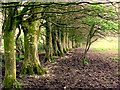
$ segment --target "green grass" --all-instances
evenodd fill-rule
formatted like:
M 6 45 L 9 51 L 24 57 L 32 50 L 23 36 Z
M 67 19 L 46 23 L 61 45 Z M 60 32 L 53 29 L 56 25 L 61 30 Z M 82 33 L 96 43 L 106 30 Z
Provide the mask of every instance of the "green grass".
M 85 59 L 81 61 L 81 64 L 86 65 L 90 63 Z
M 116 56 L 115 56 L 111 58 L 113 59 L 112 60 L 116 61 L 120 61 L 120 57 Z
M 98 39 L 98 41 L 94 42 L 91 46 L 91 50 L 96 51 L 108 51 L 113 50 L 118 51 L 118 37 L 107 37 L 104 39 Z

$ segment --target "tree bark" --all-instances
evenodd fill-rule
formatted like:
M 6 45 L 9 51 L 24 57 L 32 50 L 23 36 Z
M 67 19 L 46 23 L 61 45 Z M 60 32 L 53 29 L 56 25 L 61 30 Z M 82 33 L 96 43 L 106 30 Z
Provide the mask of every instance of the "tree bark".
M 75 40 L 73 35 L 72 38 L 72 48 L 75 48 Z
M 66 46 L 65 44 L 66 47 L 67 52 L 69 48 L 69 43 L 68 32 L 66 30 L 65 34 L 66 38 L 65 36 L 65 42 Z
M 55 27 L 54 27 L 52 31 L 52 38 L 53 50 L 53 55 L 55 56 L 59 55 L 60 51 L 58 50 L 57 39 L 58 38 L 57 35 L 57 31 Z
M 60 56 L 64 55 L 63 48 L 61 41 L 61 30 L 59 28 L 57 31 L 58 40 L 57 41 L 58 49 L 60 52 L 58 56 Z
M 50 17 L 47 17 L 46 22 L 47 20 L 46 25 L 46 45 L 45 49 L 46 53 L 45 58 L 45 62 L 48 61 L 52 62 L 50 61 L 53 59 L 53 55 L 52 42 L 52 32 L 50 20 Z
M 31 17 L 27 19 L 28 21 L 22 23 L 22 27 L 24 32 L 24 47 L 25 49 L 24 58 L 25 56 L 21 71 L 21 74 L 41 74 L 39 75 L 46 73 L 46 72 L 42 67 L 39 60 L 38 53 L 38 41 L 40 33 L 40 28 L 41 30 L 40 26 L 41 24 L 39 20 L 34 20 L 35 18 L 40 17 L 41 17 L 41 14 L 38 14 L 37 16 L 33 14 L 32 16 L 31 14 Z M 37 11 L 36 9 L 32 9 L 31 12 L 33 12 Z M 40 8 L 39 10 L 41 10 Z
M 65 43 L 66 35 L 64 29 L 62 29 L 61 32 L 61 41 L 63 48 L 63 52 L 66 53 L 66 41 Z
M 8 11 L 8 17 L 7 17 L 5 22 L 4 23 L 4 48 L 5 62 L 5 74 L 3 84 L 4 82 L 4 87 L 8 88 L 12 88 L 16 82 L 16 64 L 15 51 L 14 44 L 15 40 L 14 40 L 16 25 L 16 20 L 13 18 L 16 12 L 16 8 L 9 8 Z

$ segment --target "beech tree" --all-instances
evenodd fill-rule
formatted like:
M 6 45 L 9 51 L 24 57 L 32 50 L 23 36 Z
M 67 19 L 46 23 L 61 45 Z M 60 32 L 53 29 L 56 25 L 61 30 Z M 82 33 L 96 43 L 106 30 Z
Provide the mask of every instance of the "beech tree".
M 52 34 L 51 21 L 50 23 L 51 19 L 52 18 L 48 17 L 46 19 L 46 26 L 45 24 L 46 28 L 46 44 L 45 49 L 46 53 L 45 57 L 45 61 L 50 61 L 50 63 L 53 58 L 53 53 L 52 40 Z
M 58 38 L 57 35 L 58 37 L 57 33 L 57 29 L 56 28 L 58 27 L 54 26 L 53 25 L 52 34 L 52 39 L 53 51 L 53 55 L 55 56 L 59 56 L 60 55 L 60 51 L 59 51 L 57 42 Z
M 42 8 L 37 9 L 33 7 L 30 9 L 30 13 L 31 13 L 25 21 L 26 22 L 22 22 L 22 26 L 24 34 L 24 47 L 25 49 L 24 60 L 21 71 L 21 74 L 43 74 L 47 72 L 41 67 L 40 61 L 39 63 L 38 50 L 38 41 L 40 33 L 41 27 L 41 22 L 38 18 L 38 20 L 35 20 L 36 18 L 41 17 L 41 14 L 36 14 L 38 15 L 34 14 L 34 13 L 39 10 L 40 11 L 42 11 Z
M 100 34 L 98 30 L 118 30 L 117 25 L 118 27 L 117 21 L 114 20 L 116 17 L 115 11 L 114 13 L 113 10 L 109 8 L 105 9 L 107 7 L 99 5 L 98 6 L 95 2 L 93 5 L 87 5 L 92 3 L 83 2 L 86 4 L 80 5 L 82 3 L 49 3 L 27 2 L 26 4 L 12 3 L 13 2 L 3 5 L 4 22 L 3 25 L 4 41 L 5 69 L 5 73 L 4 80 L 3 82 L 5 87 L 9 88 L 14 87 L 17 81 L 16 80 L 16 60 L 14 44 L 15 42 L 14 38 L 15 36 L 15 31 L 18 26 L 20 26 L 24 33 L 24 48 L 25 50 L 24 55 L 24 59 L 20 74 L 43 74 L 47 72 L 43 68 L 39 60 L 38 55 L 38 40 L 40 36 L 41 28 L 41 26 L 44 26 L 46 30 L 46 39 L 44 43 L 46 43 L 45 46 L 45 60 L 51 62 L 53 59 L 53 55 L 60 56 L 64 55 L 68 50 L 70 45 L 69 46 L 69 42 L 72 42 L 72 49 L 80 45 L 78 44 L 82 43 L 82 39 L 85 43 L 86 41 L 86 47 L 84 55 L 85 54 L 86 54 L 91 44 L 91 40 L 94 35 L 96 35 L 96 32 Z M 23 9 L 18 10 L 18 7 L 21 7 L 22 5 Z M 44 25 L 42 20 L 43 20 L 47 21 Z M 42 9 L 45 8 L 49 10 Z M 112 17 L 115 16 L 114 18 Z
M 15 16 L 17 11 L 17 7 L 12 8 L 12 7 L 8 8 L 5 8 L 3 13 L 4 15 L 4 20 L 5 18 L 3 25 L 2 30 L 3 28 L 4 36 L 4 47 L 5 63 L 5 71 L 4 82 L 3 80 L 4 85 L 6 88 L 10 88 L 14 86 L 16 82 L 16 64 L 15 51 L 14 44 L 15 40 L 14 39 L 16 27 L 16 18 L 13 17 Z M 7 6 L 14 5 L 17 3 L 13 3 L 11 4 L 7 4 Z

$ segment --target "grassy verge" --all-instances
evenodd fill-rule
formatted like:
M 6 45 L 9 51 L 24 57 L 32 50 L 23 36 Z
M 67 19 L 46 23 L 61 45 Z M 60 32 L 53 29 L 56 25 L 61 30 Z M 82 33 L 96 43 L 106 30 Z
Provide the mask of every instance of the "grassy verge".
M 100 39 L 92 44 L 91 46 L 91 50 L 96 51 L 102 51 L 100 52 L 105 51 L 110 51 L 115 50 L 113 51 L 118 51 L 118 37 L 107 37 L 104 39 Z M 120 50 L 120 49 L 119 48 L 119 50 Z

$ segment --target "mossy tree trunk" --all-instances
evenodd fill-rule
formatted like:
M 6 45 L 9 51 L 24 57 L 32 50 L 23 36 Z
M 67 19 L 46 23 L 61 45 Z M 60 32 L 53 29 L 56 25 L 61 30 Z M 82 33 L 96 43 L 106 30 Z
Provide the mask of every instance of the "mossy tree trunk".
M 73 43 L 73 48 L 76 48 L 76 43 L 74 38 Z
M 52 39 L 53 51 L 53 55 L 55 56 L 59 55 L 60 51 L 58 50 L 57 39 L 58 38 L 57 35 L 57 31 L 55 27 L 52 29 Z
M 45 62 L 48 61 L 50 61 L 50 63 L 53 58 L 53 54 L 52 43 L 52 31 L 51 24 L 50 19 L 51 21 L 50 17 L 47 17 L 46 20 L 47 21 L 46 24 L 46 41 L 45 52 L 46 50 L 45 58 Z
M 75 39 L 73 35 L 72 38 L 72 48 L 75 48 Z
M 63 48 L 63 52 L 66 53 L 66 42 L 65 41 L 66 37 L 65 30 L 63 28 L 61 31 L 61 41 Z
M 68 31 L 66 29 L 65 36 L 65 43 L 66 51 L 68 51 L 69 47 L 69 40 L 68 35 Z
M 57 41 L 58 49 L 60 52 L 58 56 L 60 56 L 64 55 L 63 48 L 61 41 L 61 30 L 59 29 L 58 28 L 57 33 L 58 38 Z
M 68 49 L 71 49 L 72 48 L 70 39 L 68 42 Z
M 15 18 L 12 18 L 15 16 L 16 12 L 16 8 L 9 8 L 8 10 L 7 8 L 7 13 L 8 15 L 5 22 L 4 23 L 4 29 L 3 27 L 4 35 L 4 48 L 5 62 L 5 74 L 3 84 L 4 82 L 4 87 L 8 88 L 12 88 L 16 82 L 16 65 L 15 50 L 14 46 L 15 44 L 14 45 L 15 40 L 14 39 L 16 26 L 16 22 Z
M 35 21 L 33 22 L 29 23 L 31 24 L 25 24 L 27 25 L 27 29 L 26 30 L 24 26 L 24 49 L 25 47 L 24 60 L 23 65 L 21 70 L 21 74 L 44 74 L 45 72 L 43 68 L 42 69 L 41 65 L 39 61 L 38 54 L 38 33 L 40 29 L 38 28 L 36 24 L 39 23 Z
M 41 24 L 39 20 L 33 21 L 31 20 L 33 20 L 37 17 L 33 15 L 32 15 L 30 19 L 28 19 L 28 21 L 23 23 L 22 26 L 24 33 L 24 45 L 25 51 L 24 56 L 24 60 L 21 71 L 21 74 L 30 74 L 28 75 L 33 74 L 42 74 L 46 73 L 45 71 L 41 66 L 38 56 L 38 39 L 40 31 L 40 27 L 39 27 Z M 33 11 L 35 11 L 34 8 Z

